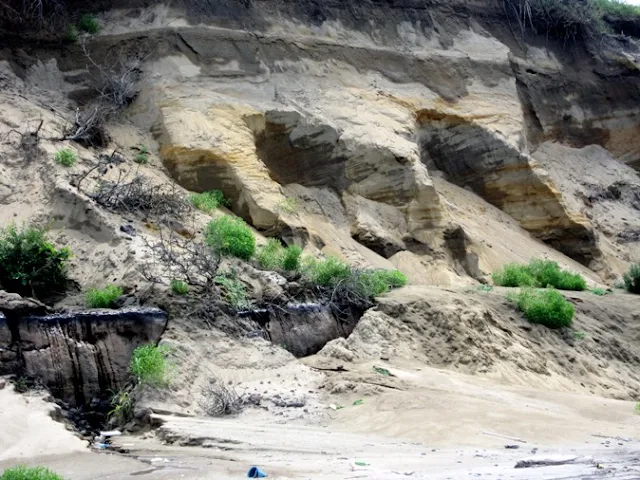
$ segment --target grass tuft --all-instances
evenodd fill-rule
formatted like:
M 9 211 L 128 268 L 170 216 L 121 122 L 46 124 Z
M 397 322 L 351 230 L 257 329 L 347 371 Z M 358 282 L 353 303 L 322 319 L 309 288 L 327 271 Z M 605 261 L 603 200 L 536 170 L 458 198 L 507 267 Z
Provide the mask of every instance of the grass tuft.
M 135 378 L 138 384 L 147 385 L 154 387 L 160 387 L 168 385 L 168 364 L 167 357 L 170 352 L 169 348 L 165 346 L 144 345 L 136 348 L 132 355 L 130 363 L 130 372 Z
M 189 287 L 187 283 L 181 280 L 177 279 L 173 279 L 170 284 L 172 291 L 178 295 L 185 295 L 189 292 Z
M 94 34 L 98 33 L 101 27 L 99 22 L 97 18 L 93 15 L 85 14 L 80 19 L 78 23 L 78 28 L 82 31 L 90 34 Z
M 23 465 L 19 465 L 14 467 L 6 469 L 0 475 L 0 480 L 63 480 L 63 477 L 46 468 L 38 466 L 36 467 L 28 467 Z
M 256 249 L 256 242 L 255 237 L 251 229 L 242 219 L 225 215 L 214 220 L 209 223 L 206 228 L 206 241 L 209 246 L 222 255 L 234 256 L 243 260 L 248 260 L 252 258 Z
M 71 167 L 75 165 L 77 161 L 77 157 L 76 153 L 69 149 L 63 149 L 59 151 L 54 155 L 54 161 L 58 164 L 67 167 Z
M 221 206 L 230 207 L 231 205 L 231 200 L 226 199 L 222 191 L 218 190 L 214 190 L 196 194 L 192 194 L 188 197 L 191 204 L 196 208 L 207 213 L 209 213 Z
M 103 289 L 92 289 L 87 292 L 85 296 L 85 301 L 88 308 L 112 308 L 117 300 L 123 293 L 122 289 L 120 287 L 113 285 L 108 285 Z

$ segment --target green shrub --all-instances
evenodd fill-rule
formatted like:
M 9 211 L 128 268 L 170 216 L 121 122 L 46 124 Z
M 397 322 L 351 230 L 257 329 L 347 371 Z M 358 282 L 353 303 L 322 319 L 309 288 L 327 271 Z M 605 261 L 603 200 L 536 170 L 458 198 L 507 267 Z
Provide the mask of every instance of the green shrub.
M 108 285 L 103 289 L 92 289 L 87 292 L 85 296 L 85 301 L 88 308 L 112 308 L 117 300 L 123 293 L 122 289 L 120 287 L 113 285 Z
M 17 293 L 24 296 L 40 296 L 52 292 L 59 293 L 65 290 L 68 282 L 67 271 L 67 263 L 71 256 L 70 250 L 66 248 L 57 249 L 47 241 L 44 230 L 26 225 L 19 229 L 13 224 L 6 228 L 0 230 L 0 285 L 7 291 Z
M 523 312 L 525 316 L 530 322 L 544 325 L 550 328 L 559 328 L 571 326 L 575 310 L 574 306 L 561 295 L 558 291 L 551 289 L 540 290 L 528 289 L 524 289 L 514 297 L 519 309 Z
M 75 25 L 69 25 L 67 28 L 65 33 L 63 37 L 63 40 L 65 43 L 74 44 L 78 42 L 78 35 L 79 37 L 78 31 Z
M 586 333 L 582 331 L 575 331 L 574 334 L 575 339 L 582 340 L 584 340 L 586 337 Z
M 110 420 L 115 420 L 120 425 L 125 424 L 133 418 L 135 403 L 135 391 L 130 391 L 124 387 L 123 389 L 115 393 L 110 400 L 111 410 L 107 413 Z
M 130 372 L 135 378 L 138 384 L 147 385 L 155 387 L 165 386 L 169 383 L 168 378 L 168 364 L 167 357 L 170 352 L 169 348 L 164 346 L 144 345 L 136 348 L 133 353 L 130 362 Z
M 496 285 L 507 287 L 532 286 L 536 284 L 536 282 L 530 271 L 526 265 L 514 264 L 505 264 L 503 268 L 492 275 L 493 280 Z
M 603 288 L 597 287 L 590 289 L 591 293 L 592 293 L 599 296 L 603 296 L 607 294 L 607 290 L 606 290 Z
M 322 286 L 331 286 L 349 279 L 352 273 L 350 266 L 334 257 L 329 257 L 322 260 L 311 259 L 307 264 L 306 273 L 309 278 L 314 284 Z
M 227 272 L 216 276 L 215 282 L 222 287 L 222 296 L 233 308 L 238 309 L 248 308 L 250 304 L 244 284 L 239 280 L 237 278 L 234 272 Z
M 624 274 L 623 279 L 625 288 L 628 292 L 636 294 L 640 294 L 640 264 L 633 264 L 630 268 L 628 272 Z
M 249 227 L 242 219 L 225 215 L 212 221 L 207 225 L 206 232 L 206 241 L 209 246 L 213 248 L 219 253 L 223 255 L 230 255 L 244 260 L 248 260 L 254 255 L 256 248 L 255 236 Z
M 0 476 L 0 480 L 63 480 L 63 478 L 45 467 L 29 467 L 20 465 L 4 470 Z
M 173 279 L 172 281 L 171 279 L 171 288 L 173 292 L 179 295 L 185 295 L 189 292 L 189 287 L 187 283 L 181 280 L 177 279 Z
M 268 270 L 276 270 L 282 268 L 285 251 L 279 240 L 273 238 L 269 238 L 266 245 L 262 246 L 257 249 L 256 258 L 261 268 Z
M 357 285 L 357 289 L 365 298 L 373 298 L 383 294 L 394 288 L 399 288 L 407 284 L 407 277 L 398 270 L 366 270 L 356 275 L 355 281 Z
M 134 159 L 135 163 L 142 164 L 148 164 L 149 160 L 149 157 L 147 153 L 146 153 L 141 152 L 136 155 Z
M 581 291 L 586 289 L 586 281 L 580 274 L 561 270 L 557 262 L 542 260 L 532 260 L 529 265 L 515 264 L 507 264 L 500 270 L 493 274 L 493 279 L 496 284 L 500 286 L 511 287 L 523 287 L 532 286 L 545 288 L 549 286 L 555 288 L 565 290 L 574 290 Z
M 93 34 L 97 33 L 100 29 L 100 24 L 97 18 L 94 15 L 86 14 L 79 19 L 78 25 L 79 29 L 87 33 Z
M 566 290 L 574 290 L 581 291 L 586 289 L 586 280 L 579 274 L 561 270 L 557 262 L 541 260 L 532 260 L 528 267 L 529 271 L 536 281 L 536 285 L 543 288 L 549 286 L 559 289 Z
M 640 17 L 640 6 L 630 4 L 620 0 L 593 0 L 593 2 L 601 14 L 621 18 L 628 17 L 626 18 Z
M 77 161 L 77 157 L 76 153 L 69 149 L 62 149 L 56 153 L 54 157 L 54 161 L 60 165 L 67 167 L 71 167 L 75 165 Z
M 284 254 L 282 261 L 282 268 L 287 271 L 296 271 L 300 268 L 301 260 L 302 248 L 298 246 L 294 245 L 290 245 L 285 249 Z
M 214 190 L 196 194 L 190 194 L 189 199 L 190 203 L 196 208 L 205 212 L 208 213 L 216 209 L 220 206 L 230 207 L 231 204 L 230 200 L 226 199 L 222 191 L 218 190 Z

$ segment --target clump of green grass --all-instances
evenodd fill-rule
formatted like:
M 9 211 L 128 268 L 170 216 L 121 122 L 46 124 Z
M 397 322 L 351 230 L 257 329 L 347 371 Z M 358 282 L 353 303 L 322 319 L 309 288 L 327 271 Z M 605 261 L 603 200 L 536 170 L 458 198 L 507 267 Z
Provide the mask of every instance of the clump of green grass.
M 322 260 L 318 260 L 314 258 L 309 258 L 306 263 L 305 268 L 305 273 L 312 283 L 321 286 L 332 286 L 342 281 L 346 281 L 353 274 L 350 266 L 335 257 L 329 257 Z
M 640 264 L 632 264 L 628 272 L 623 275 L 624 286 L 627 291 L 631 293 L 640 294 Z
M 226 198 L 221 190 L 212 190 L 206 192 L 195 194 L 191 194 L 188 198 L 190 202 L 194 207 L 207 213 L 209 213 L 221 206 L 230 207 L 232 202 Z
M 242 219 L 225 215 L 212 221 L 207 225 L 205 235 L 207 244 L 220 254 L 233 256 L 244 260 L 248 260 L 252 258 L 256 249 L 256 242 L 255 237 L 251 229 Z
M 547 289 L 539 290 L 528 288 L 524 288 L 516 295 L 511 297 L 516 303 L 519 309 L 530 322 L 544 325 L 550 328 L 559 328 L 571 326 L 576 308 L 557 291 L 553 289 Z
M 69 149 L 63 149 L 59 151 L 54 155 L 54 161 L 58 164 L 67 167 L 71 167 L 75 165 L 77 161 L 77 157 L 76 153 Z
M 54 292 L 59 293 L 65 291 L 68 283 L 68 275 L 67 264 L 72 255 L 68 248 L 57 249 L 46 239 L 46 230 L 26 225 L 20 228 L 12 224 L 5 228 L 0 230 L 0 283 L 5 290 L 25 296 L 41 296 Z
M 144 345 L 136 348 L 133 353 L 130 362 L 130 372 L 135 378 L 137 383 L 143 385 L 148 385 L 154 387 L 160 387 L 168 385 L 169 381 L 168 376 L 168 371 L 169 367 L 167 357 L 171 351 L 167 346 Z
M 406 276 L 397 270 L 366 270 L 355 274 L 355 281 L 357 286 L 356 290 L 360 292 L 365 298 L 374 298 L 383 294 L 393 289 L 403 287 L 407 282 Z
M 19 465 L 5 470 L 0 475 L 0 480 L 63 480 L 63 477 L 46 468 L 38 466 L 36 467 L 28 467 L 23 465 Z
M 185 295 L 189 292 L 189 287 L 187 283 L 181 280 L 177 279 L 173 279 L 170 284 L 172 291 L 178 295 Z
M 79 33 L 75 25 L 69 25 L 67 28 L 63 37 L 63 40 L 65 43 L 74 44 L 78 42 Z
M 515 264 L 506 264 L 498 271 L 493 273 L 492 277 L 495 284 L 501 286 L 508 287 L 531 286 L 535 285 L 536 282 L 531 273 L 527 265 Z
M 603 296 L 607 294 L 607 290 L 603 289 L 605 288 L 598 287 L 594 287 L 589 291 L 595 295 L 599 296 Z
M 99 22 L 97 18 L 93 15 L 85 14 L 80 19 L 78 23 L 78 28 L 82 31 L 87 33 L 92 34 L 98 33 L 101 27 Z
M 260 267 L 266 270 L 276 270 L 282 266 L 283 260 L 284 249 L 279 240 L 273 238 L 269 238 L 266 244 L 257 249 L 256 258 Z
M 582 331 L 578 331 L 574 332 L 574 337 L 579 340 L 584 340 L 586 337 L 586 333 Z
M 235 272 L 225 272 L 216 276 L 215 279 L 216 283 L 222 288 L 222 297 L 236 310 L 248 308 L 250 304 L 245 286 L 241 281 L 237 279 Z
M 92 289 L 87 292 L 85 296 L 85 301 L 88 308 L 112 308 L 117 300 L 123 293 L 122 289 L 120 287 L 113 285 L 108 285 L 103 289 Z
M 148 149 L 145 145 L 139 145 L 137 148 L 138 152 L 135 157 L 134 161 L 139 164 L 148 164 L 149 162 L 149 157 L 150 153 Z
M 630 4 L 620 0 L 592 0 L 595 5 L 601 14 L 616 17 L 636 17 L 640 16 L 640 6 Z
M 298 246 L 294 245 L 288 245 L 285 250 L 282 261 L 282 268 L 286 271 L 298 271 L 301 265 L 301 260 L 302 248 Z
M 636 414 L 640 414 L 640 402 L 636 404 L 635 408 L 635 412 Z
M 268 270 L 275 270 L 296 271 L 300 268 L 302 249 L 295 245 L 283 247 L 279 240 L 271 238 L 267 240 L 267 244 L 257 249 L 256 258 L 261 268 Z
M 478 285 L 477 289 L 484 292 L 491 292 L 493 289 L 493 285 L 483 284 L 479 286 Z
M 511 287 L 551 287 L 563 290 L 574 290 L 581 291 L 586 289 L 586 281 L 580 274 L 561 270 L 557 262 L 542 260 L 532 260 L 529 265 L 517 264 L 505 264 L 502 269 L 493 274 L 493 279 L 496 284 L 500 286 Z

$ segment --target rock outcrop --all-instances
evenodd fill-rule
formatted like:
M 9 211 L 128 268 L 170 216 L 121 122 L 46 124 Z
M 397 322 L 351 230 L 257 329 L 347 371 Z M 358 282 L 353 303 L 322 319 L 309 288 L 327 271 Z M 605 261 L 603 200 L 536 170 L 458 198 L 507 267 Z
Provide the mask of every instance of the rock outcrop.
M 167 320 L 166 314 L 159 309 L 141 308 L 130 308 L 114 311 L 86 311 L 42 316 L 0 315 L 0 373 L 5 374 L 11 373 L 31 377 L 42 383 L 58 398 L 75 405 L 83 405 L 111 390 L 119 388 L 128 378 L 130 357 L 134 349 L 139 345 L 158 342 L 166 326 Z

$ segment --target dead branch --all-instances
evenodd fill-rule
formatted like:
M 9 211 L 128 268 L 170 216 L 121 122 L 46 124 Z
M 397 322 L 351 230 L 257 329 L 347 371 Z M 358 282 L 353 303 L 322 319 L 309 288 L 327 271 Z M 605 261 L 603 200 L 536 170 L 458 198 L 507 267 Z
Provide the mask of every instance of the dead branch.
M 85 146 L 105 147 L 109 141 L 109 137 L 106 130 L 106 123 L 109 117 L 115 113 L 115 110 L 107 104 L 100 102 L 92 105 L 82 110 L 78 109 L 76 110 L 74 123 L 63 137 L 62 140 L 70 140 L 75 141 Z
M 98 78 L 95 79 L 95 88 L 99 95 L 101 101 L 112 105 L 117 109 L 121 109 L 129 105 L 137 96 L 139 92 L 138 86 L 138 82 L 141 71 L 140 68 L 141 61 L 137 58 L 126 58 L 120 54 L 112 66 L 107 66 L 99 65 L 92 57 L 86 46 L 86 41 L 82 41 L 82 47 L 84 55 L 98 73 Z
M 238 395 L 233 386 L 226 384 L 218 378 L 214 376 L 209 379 L 208 384 L 203 387 L 201 391 L 201 397 L 198 403 L 199 405 L 207 415 L 218 417 L 226 415 L 231 415 L 239 413 L 244 408 L 245 404 L 242 398 Z
M 149 281 L 156 283 L 167 282 L 173 279 L 183 280 L 190 285 L 203 287 L 207 292 L 211 292 L 215 284 L 215 280 L 221 259 L 219 255 L 208 246 L 192 238 L 186 238 L 171 230 L 167 233 L 161 227 L 157 241 L 153 242 L 143 239 L 153 255 L 153 263 L 146 265 L 142 272 L 144 277 Z M 207 302 L 203 301 L 201 307 L 207 307 Z
M 101 181 L 96 191 L 90 196 L 100 205 L 112 211 L 127 214 L 142 214 L 152 216 L 170 216 L 178 218 L 191 211 L 191 207 L 175 184 L 154 184 L 144 176 L 138 175 L 128 182 L 123 179 L 121 174 L 117 181 Z

